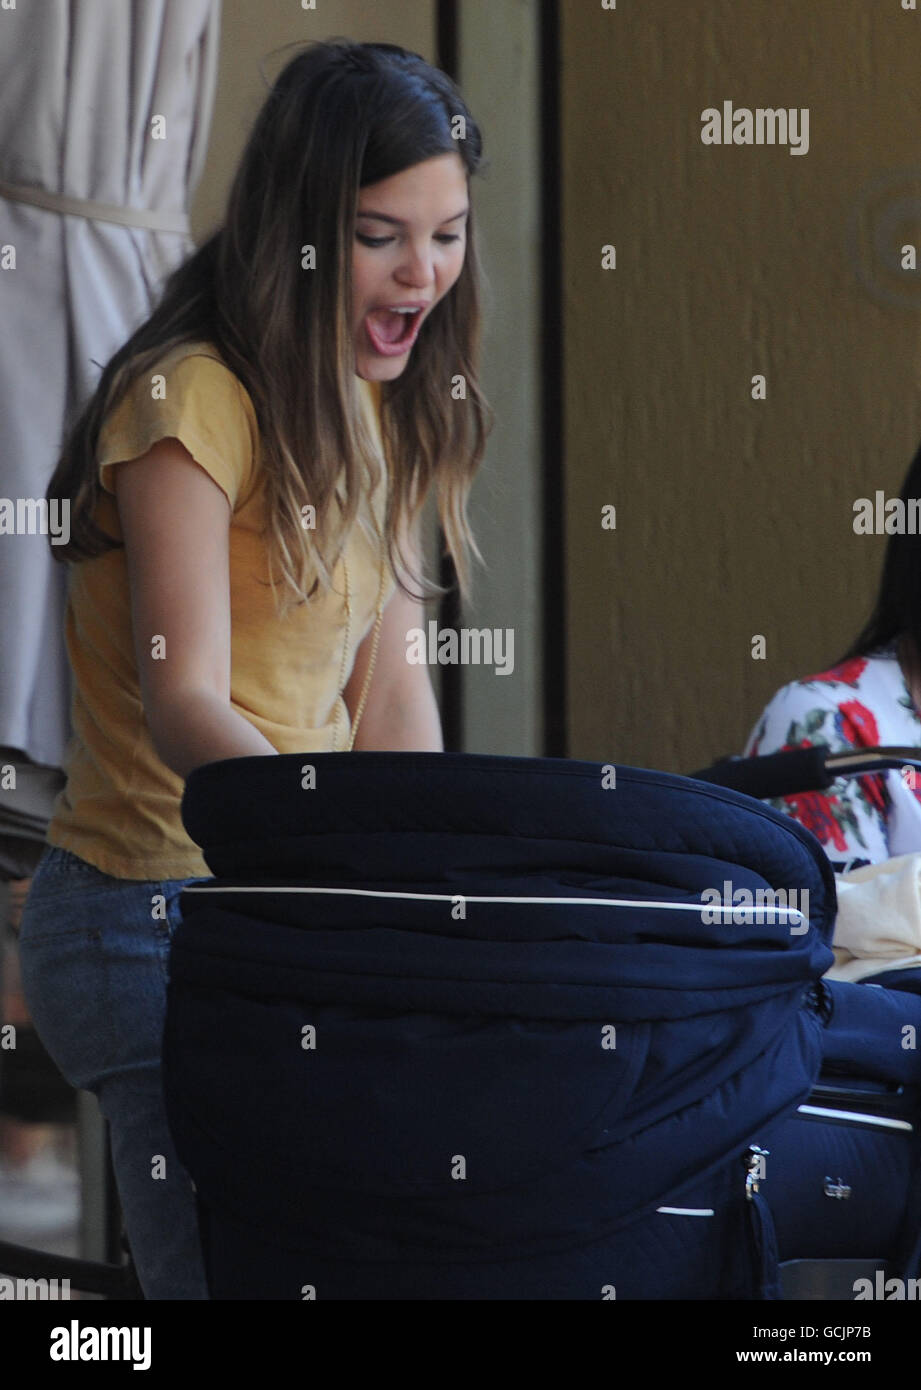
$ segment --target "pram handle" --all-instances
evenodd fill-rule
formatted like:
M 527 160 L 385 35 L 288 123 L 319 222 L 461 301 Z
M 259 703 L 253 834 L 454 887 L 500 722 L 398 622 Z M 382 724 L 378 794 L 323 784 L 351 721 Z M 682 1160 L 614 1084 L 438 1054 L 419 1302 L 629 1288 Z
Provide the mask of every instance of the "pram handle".
M 838 777 L 863 775 L 891 768 L 911 767 L 921 772 L 921 749 L 890 746 L 833 752 L 821 746 L 813 746 L 752 758 L 734 756 L 723 758 L 703 770 L 691 774 L 695 779 L 724 786 L 759 799 L 791 795 L 802 792 L 827 790 Z

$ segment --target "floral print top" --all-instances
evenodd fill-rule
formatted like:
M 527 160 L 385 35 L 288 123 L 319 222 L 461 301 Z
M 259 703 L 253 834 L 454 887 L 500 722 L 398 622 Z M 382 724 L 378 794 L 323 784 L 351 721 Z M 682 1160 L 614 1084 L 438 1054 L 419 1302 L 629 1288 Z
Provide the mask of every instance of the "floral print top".
M 918 748 L 921 757 L 921 724 L 893 645 L 866 657 L 850 659 L 826 671 L 782 686 L 765 708 L 745 747 L 745 756 L 773 753 L 801 746 L 824 745 L 835 751 L 887 745 Z M 921 851 L 921 771 L 913 776 L 898 768 L 879 773 L 837 779 L 825 793 L 809 792 L 771 800 L 767 803 L 800 821 L 820 840 L 837 873 L 903 854 Z

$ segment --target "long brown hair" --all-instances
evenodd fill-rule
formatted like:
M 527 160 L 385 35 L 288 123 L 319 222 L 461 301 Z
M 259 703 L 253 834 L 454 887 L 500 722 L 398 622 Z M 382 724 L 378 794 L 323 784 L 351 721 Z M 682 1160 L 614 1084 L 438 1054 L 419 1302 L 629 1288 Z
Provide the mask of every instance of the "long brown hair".
M 48 501 L 70 499 L 70 541 L 51 550 L 57 560 L 82 561 L 122 544 L 93 521 L 101 487 L 95 456 L 102 423 L 136 378 L 149 372 L 172 348 L 187 342 L 210 341 L 250 394 L 260 433 L 269 550 L 289 588 L 284 608 L 326 588 L 359 508 L 364 471 L 379 472 L 358 406 L 351 324 L 352 252 L 359 189 L 447 152 L 460 155 L 469 179 L 482 165 L 482 136 L 454 82 L 419 56 L 389 43 L 360 44 L 338 39 L 313 43 L 289 62 L 277 78 L 255 122 L 232 186 L 224 224 L 167 279 L 157 308 L 105 365 L 93 395 L 72 429 L 46 494 Z M 456 283 L 423 323 L 411 358 L 399 379 L 381 384 L 381 429 L 392 480 L 384 531 L 393 572 L 406 593 L 405 574 L 428 596 L 446 591 L 427 577 L 413 574 L 399 543 L 401 528 L 413 522 L 434 484 L 440 522 L 464 597 L 470 594 L 470 552 L 482 561 L 466 515 L 469 490 L 485 450 L 492 414 L 478 384 L 481 321 L 479 261 L 471 206 L 463 268 Z M 315 247 L 316 271 L 304 273 L 301 248 Z M 302 519 L 307 503 L 315 507 L 316 527 L 305 530 Z M 454 138 L 456 117 L 464 117 L 466 138 Z M 464 393 L 451 392 L 458 376 L 464 379 Z M 343 502 L 335 496 L 342 478 Z

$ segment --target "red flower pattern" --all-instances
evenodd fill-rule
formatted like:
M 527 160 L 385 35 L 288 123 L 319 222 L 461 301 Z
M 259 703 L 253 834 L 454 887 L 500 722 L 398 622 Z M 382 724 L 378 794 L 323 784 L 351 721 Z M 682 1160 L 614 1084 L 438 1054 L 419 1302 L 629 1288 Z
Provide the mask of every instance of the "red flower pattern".
M 839 708 L 844 723 L 852 727 L 856 736 L 848 741 L 864 747 L 877 747 L 880 741 L 876 719 L 870 710 L 855 700 L 840 703 Z
M 868 659 L 864 657 L 858 657 L 846 661 L 824 672 L 805 677 L 803 683 L 826 682 L 845 684 L 856 688 L 860 677 L 868 664 Z
M 833 809 L 838 805 L 837 799 L 816 793 L 805 793 L 784 798 L 784 802 L 789 808 L 789 813 L 815 835 L 824 846 L 831 842 L 836 850 L 845 851 L 848 845 Z
M 861 790 L 864 800 L 882 815 L 887 811 L 884 790 L 884 778 L 879 774 L 871 776 L 865 776 L 861 778 Z M 915 795 L 919 795 L 916 790 Z

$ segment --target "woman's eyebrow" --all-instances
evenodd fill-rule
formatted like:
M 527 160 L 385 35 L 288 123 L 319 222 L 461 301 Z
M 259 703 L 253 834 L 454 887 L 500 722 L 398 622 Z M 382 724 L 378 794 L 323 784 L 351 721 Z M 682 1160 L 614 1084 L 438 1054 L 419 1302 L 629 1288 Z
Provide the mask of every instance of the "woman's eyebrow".
M 404 220 L 396 218 L 392 216 L 369 210 L 359 210 L 356 215 L 360 218 L 369 218 L 389 223 L 394 225 L 401 226 L 405 225 Z M 445 225 L 467 215 L 469 209 L 467 207 L 458 213 L 444 220 L 439 225 Z

